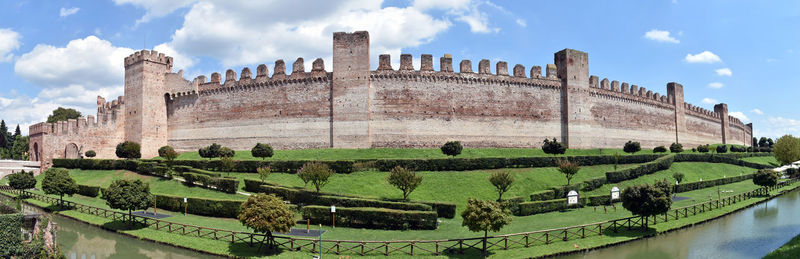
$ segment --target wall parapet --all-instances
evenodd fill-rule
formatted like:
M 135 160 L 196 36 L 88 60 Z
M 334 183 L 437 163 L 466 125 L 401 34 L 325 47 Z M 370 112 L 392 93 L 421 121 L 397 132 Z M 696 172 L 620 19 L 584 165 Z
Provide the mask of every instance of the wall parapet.
M 673 100 L 674 97 L 666 95 L 662 95 L 658 93 L 636 85 L 630 85 L 626 82 L 621 82 L 615 80 L 611 81 L 604 77 L 601 81 L 598 76 L 593 75 L 589 77 L 589 89 L 593 96 L 611 97 L 644 104 L 649 105 L 653 105 L 665 108 L 674 109 Z
M 197 76 L 192 82 L 196 87 L 198 94 L 220 92 L 216 90 L 228 91 L 232 89 L 247 88 L 261 86 L 271 86 L 301 82 L 313 82 L 321 80 L 329 80 L 330 73 L 325 70 L 324 61 L 320 58 L 315 59 L 312 64 L 312 68 L 310 72 L 305 72 L 304 58 L 297 58 L 293 65 L 291 74 L 287 76 L 285 72 L 285 62 L 281 59 L 275 61 L 274 71 L 271 77 L 269 75 L 269 68 L 264 64 L 258 65 L 256 70 L 257 74 L 253 79 L 250 68 L 246 67 L 242 69 L 239 78 L 236 77 L 236 72 L 231 69 L 226 70 L 225 80 L 223 81 L 220 73 L 215 72 L 210 75 L 210 82 L 206 82 L 206 77 L 203 75 Z M 172 98 L 186 95 L 190 95 L 195 91 L 181 92 L 167 93 Z
M 164 53 L 159 53 L 153 49 L 153 51 L 147 50 L 140 50 L 142 51 L 137 51 L 130 55 L 124 59 L 124 66 L 126 67 L 140 62 L 145 61 L 155 62 L 168 65 L 169 69 L 172 66 L 173 58 L 165 55 Z

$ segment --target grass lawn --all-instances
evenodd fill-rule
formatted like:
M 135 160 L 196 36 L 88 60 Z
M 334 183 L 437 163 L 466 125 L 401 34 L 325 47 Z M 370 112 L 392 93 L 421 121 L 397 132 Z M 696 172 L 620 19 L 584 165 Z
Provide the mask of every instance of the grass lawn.
M 763 259 L 791 259 L 800 258 L 800 235 L 798 235 L 782 246 L 766 255 Z
M 752 157 L 742 158 L 741 160 L 747 161 L 750 162 L 762 164 L 776 167 L 780 166 L 780 164 L 774 156 L 765 156 L 763 157 Z
M 446 158 L 449 156 L 444 155 L 439 148 L 421 148 L 417 149 L 409 148 L 381 148 L 359 149 L 326 149 L 281 150 L 275 150 L 273 157 L 266 160 L 345 160 L 368 159 L 413 159 L 436 158 Z M 551 156 L 544 153 L 541 148 L 464 148 L 461 154 L 456 157 L 463 158 L 496 157 L 518 157 Z M 567 149 L 565 156 L 596 155 L 612 155 L 615 153 L 622 155 L 628 155 L 620 149 Z M 240 150 L 235 153 L 234 159 L 239 160 L 262 160 L 259 158 L 254 158 L 249 150 Z M 190 160 L 205 159 L 199 156 L 197 151 L 181 153 L 177 159 L 180 160 Z M 652 154 L 652 149 L 641 151 L 635 154 Z M 690 148 L 684 152 L 692 152 Z

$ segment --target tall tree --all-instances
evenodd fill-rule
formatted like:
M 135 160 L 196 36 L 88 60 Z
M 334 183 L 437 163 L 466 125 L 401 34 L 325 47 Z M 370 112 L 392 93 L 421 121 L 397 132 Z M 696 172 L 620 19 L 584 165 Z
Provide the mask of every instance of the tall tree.
M 65 121 L 69 119 L 76 119 L 80 117 L 81 113 L 75 109 L 59 107 L 53 111 L 51 115 L 48 116 L 47 122 L 49 123 L 53 123 L 59 121 Z
M 765 137 L 761 137 L 758 142 L 758 147 L 767 147 L 768 143 L 767 145 L 767 138 Z
M 0 120 L 0 148 L 5 149 L 9 148 L 10 146 L 8 129 L 4 121 L 5 120 Z
M 776 141 L 778 142 L 774 144 L 773 153 L 776 159 L 783 164 L 790 164 L 799 160 L 800 160 L 800 138 L 796 138 L 791 135 L 784 135 Z
M 669 193 L 666 188 L 662 188 L 662 186 L 653 186 L 646 184 L 641 185 L 629 186 L 622 193 L 622 203 L 623 207 L 635 215 L 642 217 L 644 224 L 642 224 L 642 229 L 646 228 L 648 224 L 647 220 L 649 216 L 661 214 L 667 212 L 671 206 L 672 200 Z
M 22 171 L 9 175 L 8 179 L 8 183 L 12 188 L 20 190 L 29 189 L 35 187 L 36 181 L 35 177 L 33 176 L 33 172 Z
M 63 196 L 66 195 L 71 196 L 76 193 L 78 188 L 75 180 L 70 177 L 69 173 L 66 169 L 56 168 L 51 168 L 45 171 L 45 175 L 42 181 L 42 188 L 45 194 L 54 194 L 60 196 L 60 200 L 59 205 L 63 204 Z

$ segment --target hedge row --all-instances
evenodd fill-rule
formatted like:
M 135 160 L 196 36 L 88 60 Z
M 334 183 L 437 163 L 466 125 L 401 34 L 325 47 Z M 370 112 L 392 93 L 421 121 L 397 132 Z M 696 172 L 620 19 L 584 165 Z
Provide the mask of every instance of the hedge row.
M 558 161 L 565 159 L 576 162 L 583 166 L 587 166 L 603 164 L 623 164 L 642 163 L 654 160 L 663 155 L 651 154 L 645 154 L 641 155 L 629 155 L 616 157 L 607 155 L 603 156 L 579 156 L 557 157 L 552 156 L 532 157 L 504 158 L 454 158 L 432 159 L 383 159 L 375 161 L 375 167 L 381 171 L 388 171 L 397 166 L 405 167 L 417 171 L 457 171 L 491 169 L 523 167 L 553 167 L 557 166 Z
M 187 198 L 187 211 L 191 214 L 216 217 L 237 218 L 242 204 L 245 201 L 231 200 L 203 199 L 202 198 Z M 160 208 L 176 212 L 184 212 L 184 206 L 183 197 L 164 195 L 155 195 L 158 208 Z
M 345 207 L 337 207 L 335 214 L 335 224 L 339 226 L 359 228 L 400 230 L 413 229 L 434 230 L 437 226 L 437 216 L 436 212 L 430 211 L 410 211 L 387 209 L 383 208 Z M 304 218 L 310 219 L 314 222 L 319 222 L 323 224 L 331 224 L 333 221 L 333 215 L 330 211 L 330 207 L 313 205 L 302 207 L 300 210 Z
M 530 200 L 533 201 L 539 201 L 555 199 L 556 198 L 555 193 L 553 190 L 545 190 L 541 191 L 535 192 L 530 195 Z
M 564 210 L 568 208 L 566 197 L 561 199 L 554 199 L 543 201 L 537 201 L 523 202 L 519 203 L 519 207 L 518 214 L 514 214 L 517 216 L 524 216 L 555 211 L 559 211 Z M 578 200 L 581 206 L 585 205 L 586 199 L 582 198 Z
M 657 159 L 651 162 L 645 163 L 639 166 L 633 168 L 625 169 L 619 171 L 609 172 L 606 173 L 606 181 L 610 183 L 616 183 L 621 182 L 627 180 L 634 179 L 646 174 L 650 174 L 654 173 L 658 171 L 665 170 L 670 168 L 675 159 L 675 155 L 668 155 Z
M 451 219 L 455 217 L 456 211 L 456 204 L 454 203 L 443 202 L 431 201 L 414 201 L 415 203 L 419 203 L 428 205 L 432 207 L 432 209 L 436 211 L 438 215 L 438 217 L 447 218 Z
M 265 167 L 269 166 L 273 172 L 296 173 L 305 164 L 312 161 L 301 160 L 289 161 L 267 161 L 248 160 L 244 161 L 234 161 L 234 171 L 239 172 L 245 172 L 256 173 L 257 168 Z M 199 169 L 204 169 L 222 171 L 221 160 L 174 160 L 173 165 L 187 166 Z M 337 173 L 347 174 L 354 171 L 354 161 L 342 160 L 344 161 L 317 161 L 326 164 Z
M 100 189 L 102 189 L 98 186 L 94 186 L 84 185 L 78 184 L 77 194 L 89 197 L 97 197 L 100 193 Z
M 180 174 L 184 179 L 186 184 L 191 185 L 199 184 L 207 188 L 212 189 L 216 188 L 216 190 L 228 193 L 235 194 L 238 190 L 239 181 L 234 178 L 212 177 L 207 175 L 187 172 Z
M 102 159 L 52 159 L 53 167 L 58 167 L 70 169 L 97 170 L 123 170 L 136 171 L 142 161 L 132 160 Z
M 710 180 L 692 182 L 682 183 L 678 185 L 674 185 L 673 188 L 675 193 L 679 193 L 701 189 L 715 186 L 728 184 L 742 181 L 747 180 L 753 178 L 754 174 L 746 174 L 744 175 L 721 178 Z
M 763 154 L 753 153 L 748 153 L 746 154 L 677 154 L 675 157 L 675 162 L 699 162 L 722 163 L 735 165 L 752 168 L 759 169 L 763 169 L 772 168 L 772 166 L 756 163 L 741 160 L 741 158 L 748 157 L 763 156 Z

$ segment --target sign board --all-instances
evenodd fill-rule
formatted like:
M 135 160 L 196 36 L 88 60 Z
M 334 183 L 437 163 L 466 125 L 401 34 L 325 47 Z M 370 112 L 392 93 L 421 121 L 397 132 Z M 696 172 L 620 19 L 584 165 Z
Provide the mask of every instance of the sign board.
M 578 193 L 575 191 L 573 190 L 568 193 L 567 198 L 568 205 L 571 205 L 578 204 L 578 199 L 579 201 Z
M 619 188 L 615 186 L 611 188 L 611 200 L 616 200 L 620 198 L 619 196 L 620 192 Z
M 187 203 L 187 198 L 185 197 L 184 199 L 184 203 Z
M 331 213 L 335 213 L 336 211 L 336 207 L 335 206 L 331 206 Z

